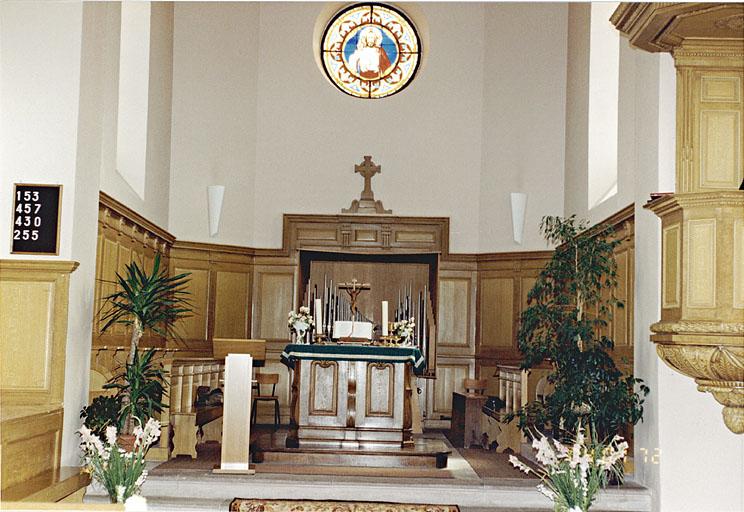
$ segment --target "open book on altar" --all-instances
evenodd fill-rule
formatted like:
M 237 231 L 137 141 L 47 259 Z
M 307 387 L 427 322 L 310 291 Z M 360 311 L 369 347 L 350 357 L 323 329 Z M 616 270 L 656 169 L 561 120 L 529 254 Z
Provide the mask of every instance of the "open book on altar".
M 356 338 L 370 340 L 372 339 L 373 325 L 371 322 L 334 321 L 333 325 L 333 339 L 346 338 Z

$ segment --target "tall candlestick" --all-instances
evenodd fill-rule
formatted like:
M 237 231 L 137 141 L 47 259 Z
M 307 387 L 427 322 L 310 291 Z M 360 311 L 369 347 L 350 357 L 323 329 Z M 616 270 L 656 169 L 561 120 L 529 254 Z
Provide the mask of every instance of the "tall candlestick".
M 323 322 L 322 311 L 322 299 L 316 298 L 314 303 L 315 309 L 315 330 L 316 334 L 321 334 L 323 326 L 322 327 Z
M 382 301 L 382 336 L 388 336 L 388 301 Z

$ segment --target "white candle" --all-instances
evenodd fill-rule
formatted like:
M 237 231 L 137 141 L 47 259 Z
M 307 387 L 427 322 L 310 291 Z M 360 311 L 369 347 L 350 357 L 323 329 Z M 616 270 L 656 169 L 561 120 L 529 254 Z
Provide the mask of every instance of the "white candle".
M 382 301 L 382 336 L 388 336 L 388 301 Z
M 321 299 L 317 298 L 315 300 L 315 328 L 316 334 L 322 334 L 322 325 L 323 321 L 322 316 L 322 303 Z

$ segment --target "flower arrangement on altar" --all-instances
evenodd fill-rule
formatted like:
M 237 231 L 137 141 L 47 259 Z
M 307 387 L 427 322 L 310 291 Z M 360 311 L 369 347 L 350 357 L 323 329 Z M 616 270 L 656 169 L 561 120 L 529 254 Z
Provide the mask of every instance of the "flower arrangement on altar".
M 621 482 L 623 477 L 622 463 L 627 454 L 628 444 L 621 436 L 616 435 L 606 444 L 586 435 L 580 424 L 572 445 L 565 445 L 556 440 L 550 440 L 542 434 L 533 440 L 532 446 L 536 451 L 536 458 L 543 468 L 535 470 L 526 465 L 513 455 L 508 456 L 511 464 L 527 474 L 531 472 L 537 475 L 543 482 L 537 487 L 541 493 L 553 501 L 556 512 L 587 512 L 594 500 L 600 488 L 606 487 L 612 474 Z
M 305 333 L 315 325 L 313 316 L 310 315 L 310 308 L 306 306 L 301 306 L 298 313 L 291 311 L 288 314 L 288 326 L 291 332 L 293 332 L 297 337 L 297 341 L 300 342 L 305 335 Z
M 147 477 L 147 472 L 145 468 L 145 455 L 152 444 L 160 437 L 161 423 L 151 417 L 143 427 L 139 425 L 134 428 L 133 433 L 135 438 L 133 447 L 131 451 L 126 451 L 118 445 L 118 434 L 116 426 L 108 426 L 105 431 L 105 442 L 84 425 L 78 431 L 81 437 L 80 446 L 83 453 L 83 460 L 86 471 L 90 473 L 93 479 L 104 487 L 108 493 L 112 503 L 123 503 L 133 496 L 137 496 Z
M 410 341 L 410 339 L 413 334 L 415 326 L 415 318 L 411 316 L 411 318 L 393 323 L 392 332 L 391 330 L 393 336 L 400 339 L 403 344 L 408 344 Z

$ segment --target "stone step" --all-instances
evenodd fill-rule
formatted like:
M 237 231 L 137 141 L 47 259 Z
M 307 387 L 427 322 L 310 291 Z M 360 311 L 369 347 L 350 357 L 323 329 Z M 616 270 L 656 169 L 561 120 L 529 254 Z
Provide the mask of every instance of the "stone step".
M 449 451 L 417 452 L 406 453 L 401 451 L 353 452 L 334 452 L 318 450 L 300 449 L 268 450 L 254 453 L 253 457 L 256 464 L 274 463 L 313 466 L 345 466 L 391 468 L 396 467 L 417 468 L 446 468 Z

